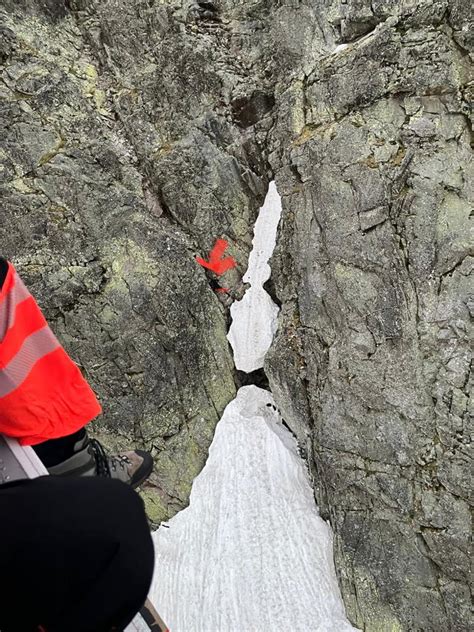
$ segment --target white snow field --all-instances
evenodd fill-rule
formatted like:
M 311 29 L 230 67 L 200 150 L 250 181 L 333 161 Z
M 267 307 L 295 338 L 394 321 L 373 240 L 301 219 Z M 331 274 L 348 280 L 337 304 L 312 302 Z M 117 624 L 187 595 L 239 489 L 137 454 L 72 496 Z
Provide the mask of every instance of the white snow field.
M 347 632 L 355 630 L 346 619 L 333 564 L 331 530 L 318 514 L 305 464 L 299 456 L 295 439 L 283 425 L 270 392 L 251 385 L 240 388 L 235 399 L 227 406 L 217 427 L 205 467 L 194 481 L 189 505 L 154 533 L 156 569 L 149 597 L 172 632 L 272 632 L 279 630 L 310 632 Z M 262 287 L 271 272 L 267 262 L 273 251 L 281 208 L 279 196 L 273 182 L 255 225 L 254 247 L 245 279 L 251 283 L 252 300 L 236 302 L 231 310 L 234 321 L 229 336 L 236 358 L 236 366 L 248 372 L 261 367 L 275 330 L 278 310 Z
M 254 229 L 253 249 L 249 257 L 249 267 L 242 280 L 251 285 L 241 300 L 233 303 L 230 309 L 232 321 L 227 337 L 233 349 L 236 368 L 248 373 L 263 367 L 265 355 L 271 345 L 277 326 L 277 318 L 279 310 L 268 294 L 263 288 L 263 284 L 270 278 L 271 270 L 268 261 L 272 254 L 276 243 L 277 229 L 281 213 L 281 201 L 274 182 L 271 182 L 264 204 L 261 208 Z
M 156 570 L 150 598 L 172 632 L 272 632 L 276 630 L 323 632 L 343 632 L 355 629 L 346 621 L 332 561 L 332 542 L 330 529 L 318 514 L 304 464 L 298 454 L 295 440 L 280 422 L 277 411 L 266 404 L 274 404 L 272 394 L 253 385 L 240 388 L 236 398 L 227 407 L 218 425 L 205 468 L 194 482 L 189 506 L 169 521 L 169 528 L 161 527 L 155 534 Z

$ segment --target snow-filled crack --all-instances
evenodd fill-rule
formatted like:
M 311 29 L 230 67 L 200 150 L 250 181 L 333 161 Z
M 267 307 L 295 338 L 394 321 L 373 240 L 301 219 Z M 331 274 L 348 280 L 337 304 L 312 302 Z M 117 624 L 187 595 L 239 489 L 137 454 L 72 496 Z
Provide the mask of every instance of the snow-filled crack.
M 281 213 L 281 202 L 275 185 L 273 181 L 269 187 L 268 193 L 263 206 L 256 220 L 253 243 L 253 248 L 250 254 L 248 268 L 243 277 L 243 281 L 250 283 L 250 287 L 245 293 L 243 298 L 231 306 L 232 323 L 228 334 L 228 338 L 234 352 L 234 360 L 237 369 L 249 373 L 263 367 L 265 356 L 271 344 L 276 331 L 279 308 L 275 305 L 270 296 L 263 287 L 264 283 L 270 278 L 271 270 L 268 263 L 276 244 L 277 229 Z
M 234 632 L 245 630 L 297 629 L 318 632 L 349 632 L 355 630 L 346 619 L 333 564 L 332 535 L 329 526 L 319 515 L 305 462 L 301 458 L 296 440 L 282 419 L 271 393 L 263 367 L 264 358 L 276 330 L 279 310 L 263 287 L 272 274 L 268 262 L 274 249 L 281 208 L 280 197 L 273 181 L 255 225 L 253 246 L 244 280 L 250 284 L 243 298 L 231 306 L 232 322 L 228 336 L 234 351 L 237 381 L 240 386 L 236 398 L 228 404 L 217 426 L 206 465 L 194 481 L 188 508 L 179 513 L 155 533 L 156 571 L 150 597 L 173 632 Z

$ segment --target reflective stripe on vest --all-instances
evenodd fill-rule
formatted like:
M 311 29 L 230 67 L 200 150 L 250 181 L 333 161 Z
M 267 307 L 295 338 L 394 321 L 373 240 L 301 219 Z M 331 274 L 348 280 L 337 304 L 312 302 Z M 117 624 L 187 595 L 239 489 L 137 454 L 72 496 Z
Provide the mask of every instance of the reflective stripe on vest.
M 0 371 L 0 397 L 4 397 L 22 384 L 36 363 L 40 359 L 60 346 L 61 345 L 47 325 L 27 338 L 26 338 L 22 346 L 11 361 Z
M 92 390 L 82 375 L 78 367 L 67 354 L 49 327 L 38 305 L 10 263 L 3 286 L 0 290 L 0 434 L 17 437 L 22 445 L 33 445 L 46 440 L 71 434 L 88 423 L 101 412 L 101 407 Z
M 0 304 L 0 397 L 4 397 L 19 387 L 29 374 L 38 360 L 60 346 L 59 342 L 51 331 L 32 296 L 17 273 L 10 267 L 5 283 L 7 287 L 5 294 Z M 25 307 L 27 313 L 16 318 L 17 308 L 23 312 Z
M 30 297 L 31 295 L 17 273 L 13 274 L 13 286 L 0 304 L 0 343 L 4 338 L 7 330 L 13 326 L 16 306 L 22 301 Z

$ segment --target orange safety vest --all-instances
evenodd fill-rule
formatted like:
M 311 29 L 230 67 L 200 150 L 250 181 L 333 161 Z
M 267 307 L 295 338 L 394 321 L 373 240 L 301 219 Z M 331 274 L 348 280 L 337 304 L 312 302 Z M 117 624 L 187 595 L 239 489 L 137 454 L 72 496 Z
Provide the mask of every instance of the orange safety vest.
M 23 283 L 13 265 L 9 263 L 8 272 L 0 292 L 0 433 L 17 438 L 22 445 L 34 445 L 50 439 L 66 436 L 75 432 L 101 413 L 101 407 L 95 395 L 76 365 L 67 354 L 49 327 L 38 305 Z

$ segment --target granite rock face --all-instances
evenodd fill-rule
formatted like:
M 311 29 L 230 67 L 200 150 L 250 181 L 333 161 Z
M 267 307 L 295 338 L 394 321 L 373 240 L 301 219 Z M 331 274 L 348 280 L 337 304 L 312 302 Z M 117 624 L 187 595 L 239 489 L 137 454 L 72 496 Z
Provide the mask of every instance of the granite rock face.
M 226 239 L 239 267 L 223 277 L 221 283 L 238 290 L 251 246 L 251 227 L 268 183 L 262 153 L 251 131 L 235 123 L 231 102 L 221 105 L 223 81 L 218 67 L 233 62 L 224 44 L 213 49 L 220 36 L 211 30 L 197 33 L 180 6 L 129 2 L 5 1 L 2 5 L 0 40 L 2 132 L 1 145 L 2 211 L 0 225 L 1 253 L 12 259 L 39 301 L 61 342 L 84 370 L 104 406 L 104 414 L 93 427 L 111 448 L 129 445 L 131 439 L 153 450 L 156 465 L 154 476 L 146 490 L 149 513 L 155 523 L 167 518 L 187 503 L 192 480 L 203 467 L 216 423 L 236 391 L 234 367 L 227 339 L 227 310 L 214 289 L 216 284 L 195 261 L 195 255 L 206 256 L 218 236 Z M 257 78 L 235 78 L 252 90 L 257 88 Z M 223 73 L 231 91 L 233 78 Z
M 363 630 L 468 630 L 470 594 L 468 584 L 472 455 L 469 419 L 470 363 L 473 252 L 472 217 L 473 206 L 472 133 L 469 111 L 472 29 L 467 28 L 467 2 L 354 2 L 317 3 L 333 29 L 334 47 L 309 68 L 303 58 L 292 82 L 281 82 L 271 158 L 284 208 L 279 245 L 272 264 L 276 293 L 283 305 L 279 333 L 265 365 L 272 389 L 285 417 L 305 447 L 315 474 L 317 497 L 322 514 L 330 518 L 335 531 L 335 558 L 349 618 Z
M 470 532 L 469 466 L 472 462 L 469 415 L 473 242 L 468 226 L 473 206 L 472 129 L 468 105 L 472 97 L 472 8 L 467 0 L 227 0 L 199 2 L 192 0 L 3 0 L 0 36 L 2 130 L 0 156 L 2 186 L 1 253 L 11 257 L 34 291 L 66 348 L 81 365 L 101 398 L 106 412 L 94 427 L 111 445 L 124 445 L 132 438 L 155 450 L 156 470 L 147 494 L 153 520 L 164 519 L 186 504 L 192 479 L 202 469 L 217 420 L 235 393 L 235 372 L 226 337 L 229 301 L 240 296 L 256 214 L 272 176 L 282 197 L 283 212 L 269 289 L 281 305 L 279 329 L 265 367 L 276 401 L 301 444 L 314 475 L 317 503 L 334 528 L 336 564 L 349 619 L 366 632 L 468 630 L 468 551 Z M 196 264 L 194 256 L 207 254 L 217 236 L 227 239 L 239 266 L 218 282 L 232 290 L 226 298 L 214 291 L 217 282 Z

